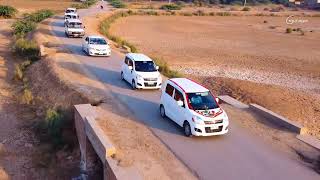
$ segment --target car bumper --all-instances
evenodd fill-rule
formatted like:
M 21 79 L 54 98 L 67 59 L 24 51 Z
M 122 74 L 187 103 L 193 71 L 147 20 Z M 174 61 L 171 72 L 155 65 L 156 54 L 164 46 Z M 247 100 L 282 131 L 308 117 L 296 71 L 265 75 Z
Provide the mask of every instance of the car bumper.
M 136 83 L 136 87 L 139 89 L 160 89 L 162 84 L 160 81 L 139 81 Z
M 103 51 L 89 50 L 89 55 L 92 56 L 111 56 L 111 51 Z
M 201 125 L 195 124 L 193 128 L 192 126 L 192 134 L 195 136 L 209 136 L 222 135 L 228 133 L 229 127 L 229 123 L 221 123 L 219 124 L 205 125 Z
M 69 37 L 82 37 L 86 34 L 82 33 L 75 33 L 69 32 L 67 33 Z

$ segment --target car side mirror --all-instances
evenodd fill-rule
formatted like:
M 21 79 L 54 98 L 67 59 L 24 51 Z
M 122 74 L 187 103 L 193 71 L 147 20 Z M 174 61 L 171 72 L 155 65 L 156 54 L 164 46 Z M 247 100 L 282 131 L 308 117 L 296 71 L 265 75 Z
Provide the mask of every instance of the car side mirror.
M 128 66 L 129 70 L 132 70 L 134 68 L 132 66 Z
M 159 70 L 159 66 L 156 66 L 156 69 Z
M 179 100 L 177 102 L 178 106 L 183 107 L 184 104 L 183 101 Z
M 215 99 L 218 104 L 220 104 L 221 103 L 219 98 L 216 97 Z

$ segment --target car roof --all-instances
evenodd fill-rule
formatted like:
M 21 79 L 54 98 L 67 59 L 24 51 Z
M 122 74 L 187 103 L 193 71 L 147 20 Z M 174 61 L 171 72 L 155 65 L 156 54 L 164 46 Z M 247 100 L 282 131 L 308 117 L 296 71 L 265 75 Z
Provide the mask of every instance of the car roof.
M 140 53 L 127 53 L 129 54 L 125 55 L 134 61 L 153 61 L 152 59 L 145 55 Z
M 73 12 L 71 13 L 65 13 L 65 15 L 73 15 L 77 16 L 78 14 Z
M 68 8 L 65 10 L 71 10 L 76 11 L 76 8 Z
M 187 78 L 173 78 L 168 80 L 172 82 L 176 85 L 181 88 L 184 92 L 189 93 L 206 92 L 210 91 L 209 90 L 201 85 Z
M 67 22 L 72 23 L 70 22 L 82 23 L 81 20 L 77 19 L 68 19 Z
M 86 37 L 93 38 L 97 38 L 106 39 L 104 37 L 97 35 L 90 35 Z

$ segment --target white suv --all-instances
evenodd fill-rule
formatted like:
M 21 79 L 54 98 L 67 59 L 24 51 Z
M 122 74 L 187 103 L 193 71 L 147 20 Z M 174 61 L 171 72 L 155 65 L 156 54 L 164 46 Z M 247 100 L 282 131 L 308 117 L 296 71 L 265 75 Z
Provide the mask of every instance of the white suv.
M 88 37 L 84 38 L 82 45 L 82 50 L 90 56 L 110 56 L 111 54 L 111 49 L 109 44 L 103 37 L 94 35 L 90 35 L 92 36 L 86 36 Z
M 66 13 L 64 17 L 64 22 L 66 23 L 64 23 L 66 26 L 67 21 L 71 19 L 79 19 L 79 18 L 78 14 L 74 13 Z
M 161 75 L 158 70 L 159 68 L 149 57 L 143 54 L 135 53 L 128 53 L 126 55 L 121 68 L 121 80 L 125 80 L 131 84 L 133 90 L 134 89 L 159 89 L 161 88 L 162 80 Z
M 202 86 L 191 80 L 184 78 L 174 78 L 166 81 L 163 85 L 161 97 L 160 110 L 160 114 L 163 118 L 167 117 L 169 118 L 179 125 L 184 128 L 184 134 L 187 136 L 195 135 L 196 136 L 207 136 L 227 134 L 228 130 L 229 122 L 228 117 L 225 111 L 220 107 L 218 103 L 218 99 L 213 96 L 210 91 Z
M 69 13 L 77 13 L 77 9 L 75 8 L 67 8 L 65 11 L 65 15 Z
M 68 37 L 83 37 L 85 34 L 84 27 L 82 23 L 79 19 L 69 19 L 66 23 L 65 29 L 65 33 L 67 36 Z

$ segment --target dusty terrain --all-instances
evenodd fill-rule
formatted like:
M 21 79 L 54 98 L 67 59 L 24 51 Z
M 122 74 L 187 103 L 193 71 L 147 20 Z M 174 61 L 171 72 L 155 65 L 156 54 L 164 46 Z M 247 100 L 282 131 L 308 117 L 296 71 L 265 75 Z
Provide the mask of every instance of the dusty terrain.
M 50 9 L 56 11 L 61 11 L 68 7 L 72 4 L 78 2 L 76 2 L 72 0 L 0 0 L 0 4 L 3 5 L 9 5 L 18 9 L 19 13 L 26 13 L 37 10 L 44 9 Z
M 320 114 L 320 101 L 319 97 L 320 83 L 320 63 L 319 58 L 320 28 L 320 18 L 300 17 L 300 19 L 305 19 L 309 22 L 286 25 L 286 17 L 259 17 L 255 16 L 237 17 L 188 17 L 176 16 L 172 17 L 144 16 L 131 16 L 117 21 L 110 30 L 114 34 L 120 36 L 137 45 L 138 49 L 149 55 L 163 58 L 170 66 L 190 76 L 195 76 L 217 92 L 230 94 L 246 102 L 254 102 L 260 104 L 308 127 L 311 134 L 320 136 L 319 118 Z M 294 28 L 301 28 L 305 34 L 295 31 L 291 33 L 285 33 L 287 27 Z

